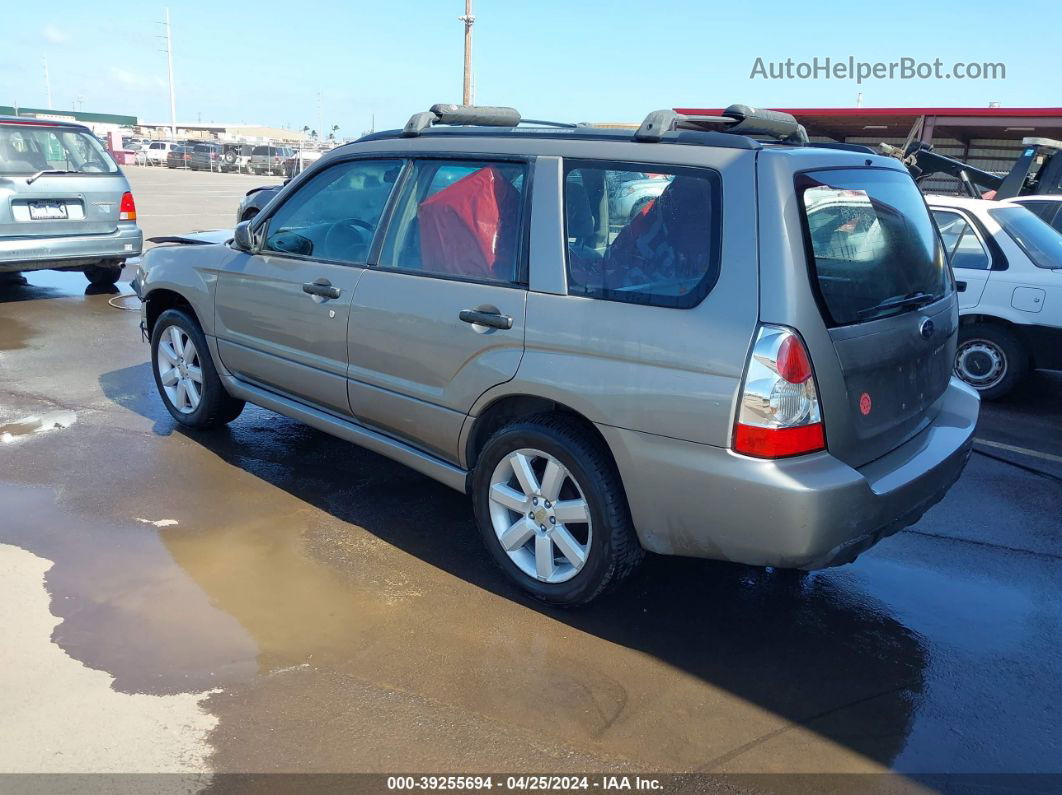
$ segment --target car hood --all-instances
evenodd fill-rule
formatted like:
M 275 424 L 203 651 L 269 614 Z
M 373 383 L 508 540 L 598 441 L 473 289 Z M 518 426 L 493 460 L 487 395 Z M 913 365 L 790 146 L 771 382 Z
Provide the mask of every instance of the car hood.
M 149 242 L 158 244 L 167 243 L 191 245 L 223 244 L 233 238 L 233 232 L 230 228 L 195 232 L 182 235 L 159 236 L 148 238 Z

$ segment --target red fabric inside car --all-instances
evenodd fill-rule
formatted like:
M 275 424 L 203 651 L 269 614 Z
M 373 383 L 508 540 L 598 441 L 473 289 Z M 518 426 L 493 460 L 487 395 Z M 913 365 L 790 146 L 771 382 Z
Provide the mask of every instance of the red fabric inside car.
M 418 219 L 422 268 L 433 272 L 476 278 L 511 280 L 515 279 L 515 255 L 517 247 L 520 213 L 520 193 L 494 166 L 477 170 L 421 202 L 418 208 Z
M 710 252 L 707 244 L 711 194 L 710 183 L 705 179 L 678 175 L 660 195 L 622 229 L 609 249 L 604 271 L 604 288 L 609 289 L 662 281 L 676 281 L 698 278 L 706 272 Z

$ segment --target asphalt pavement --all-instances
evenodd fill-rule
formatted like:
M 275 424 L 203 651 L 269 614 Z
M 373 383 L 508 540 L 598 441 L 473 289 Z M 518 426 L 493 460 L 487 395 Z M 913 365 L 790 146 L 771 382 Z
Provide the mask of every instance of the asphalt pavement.
M 801 577 L 722 563 L 652 557 L 625 588 L 581 610 L 558 611 L 530 601 L 508 585 L 480 546 L 467 499 L 395 463 L 253 406 L 226 430 L 197 434 L 178 428 L 157 398 L 135 312 L 115 308 L 137 301 L 93 292 L 79 273 L 29 273 L 29 284 L 0 287 L 0 677 L 9 708 L 0 713 L 0 772 L 125 771 L 531 771 L 896 772 L 912 777 L 936 773 L 1062 772 L 1062 376 L 1038 372 L 1013 398 L 983 407 L 975 454 L 955 487 L 916 526 L 880 543 L 853 564 Z M 141 169 L 132 174 L 142 223 L 155 235 L 231 224 L 236 200 L 253 179 Z

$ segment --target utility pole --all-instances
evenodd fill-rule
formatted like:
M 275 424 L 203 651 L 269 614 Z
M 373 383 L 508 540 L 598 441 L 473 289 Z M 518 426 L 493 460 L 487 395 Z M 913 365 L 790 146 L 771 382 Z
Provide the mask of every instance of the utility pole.
M 176 129 L 175 94 L 172 49 L 172 41 L 170 15 L 170 9 L 166 6 L 165 11 L 166 43 L 166 49 L 168 69 L 168 80 L 171 124 L 170 128 L 171 132 L 171 139 L 175 141 L 177 136 Z
M 473 104 L 472 85 L 472 28 L 476 19 L 472 13 L 472 0 L 465 0 L 465 14 L 457 19 L 463 22 L 465 27 L 464 44 L 463 98 L 463 104 L 468 105 Z
M 53 101 L 48 64 L 46 56 L 42 56 L 43 70 L 47 96 L 47 109 L 53 109 Z

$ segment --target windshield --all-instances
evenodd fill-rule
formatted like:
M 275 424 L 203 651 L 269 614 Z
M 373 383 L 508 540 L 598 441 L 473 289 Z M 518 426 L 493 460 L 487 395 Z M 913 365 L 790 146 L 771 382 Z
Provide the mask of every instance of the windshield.
M 858 168 L 825 170 L 798 175 L 797 188 L 801 196 L 811 268 L 828 322 L 839 326 L 872 320 L 910 310 L 944 297 L 949 290 L 950 276 L 937 231 L 917 187 L 907 174 L 885 169 Z
M 1062 235 L 1037 216 L 1025 208 L 1018 206 L 992 208 L 988 212 L 1037 267 L 1049 269 L 1062 268 Z
M 82 174 L 93 173 L 113 174 L 118 171 L 117 166 L 96 138 L 84 130 L 59 126 L 18 123 L 0 123 L 0 175 L 32 175 L 42 171 L 64 171 Z

